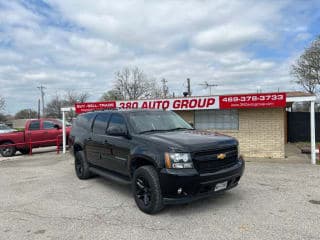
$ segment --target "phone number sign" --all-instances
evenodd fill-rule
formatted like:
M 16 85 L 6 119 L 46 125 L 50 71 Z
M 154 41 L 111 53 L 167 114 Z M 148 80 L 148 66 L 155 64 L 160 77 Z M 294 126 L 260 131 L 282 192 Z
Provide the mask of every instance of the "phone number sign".
M 247 108 L 264 108 L 285 107 L 286 105 L 286 94 L 284 93 L 262 93 L 260 94 L 254 94 L 232 95 L 219 96 L 220 109 Z

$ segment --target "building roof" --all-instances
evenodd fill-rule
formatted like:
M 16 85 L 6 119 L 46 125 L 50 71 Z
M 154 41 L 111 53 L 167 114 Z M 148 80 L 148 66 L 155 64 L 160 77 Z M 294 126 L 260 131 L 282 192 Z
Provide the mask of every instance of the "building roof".
M 291 92 L 286 92 L 286 96 L 289 97 L 301 97 L 316 96 L 313 94 L 300 91 L 293 91 Z

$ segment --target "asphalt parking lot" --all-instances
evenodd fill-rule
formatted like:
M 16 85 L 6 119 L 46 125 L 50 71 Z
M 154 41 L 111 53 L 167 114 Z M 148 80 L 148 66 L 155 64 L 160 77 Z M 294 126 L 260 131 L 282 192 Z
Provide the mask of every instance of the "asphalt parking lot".
M 320 233 L 320 166 L 312 166 L 308 164 L 272 163 L 247 162 L 246 172 L 238 187 L 230 191 L 211 198 L 198 201 L 191 204 L 167 207 L 161 213 L 152 216 L 142 213 L 136 206 L 130 191 L 130 187 L 117 184 L 101 178 L 95 178 L 84 181 L 78 180 L 75 175 L 71 156 L 52 153 L 35 154 L 31 157 L 27 156 L 19 156 L 9 159 L 0 159 L 0 239 L 181 239 L 319 239 Z

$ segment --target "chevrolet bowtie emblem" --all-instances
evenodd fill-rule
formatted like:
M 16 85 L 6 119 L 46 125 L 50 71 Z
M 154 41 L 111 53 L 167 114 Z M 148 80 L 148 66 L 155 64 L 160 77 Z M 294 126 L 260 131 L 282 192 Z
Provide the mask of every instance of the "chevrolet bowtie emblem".
M 226 154 L 222 153 L 221 153 L 217 155 L 217 159 L 222 160 L 226 158 Z

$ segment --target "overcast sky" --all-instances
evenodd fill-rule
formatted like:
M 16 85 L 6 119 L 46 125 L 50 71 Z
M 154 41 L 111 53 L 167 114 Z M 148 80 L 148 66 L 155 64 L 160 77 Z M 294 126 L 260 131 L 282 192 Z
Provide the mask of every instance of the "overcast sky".
M 43 84 L 46 88 L 46 102 L 57 94 L 63 95 L 66 90 L 87 91 L 91 94 L 90 101 L 97 101 L 104 91 L 111 90 L 115 72 L 125 66 L 138 66 L 148 75 L 158 79 L 167 78 L 169 90 L 179 95 L 185 90 L 185 78 L 191 78 L 193 95 L 206 95 L 210 91 L 199 84 L 205 81 L 220 85 L 211 91 L 215 94 L 242 92 L 256 92 L 259 87 L 263 92 L 270 91 L 298 90 L 289 73 L 290 66 L 303 50 L 320 32 L 320 1 L 296 1 L 248 0 L 242 1 L 224 0 L 166 1 L 82 0 L 27 0 L 15 1 L 0 0 L 0 94 L 6 98 L 6 112 L 12 114 L 23 108 L 36 108 L 40 93 L 36 86 Z

